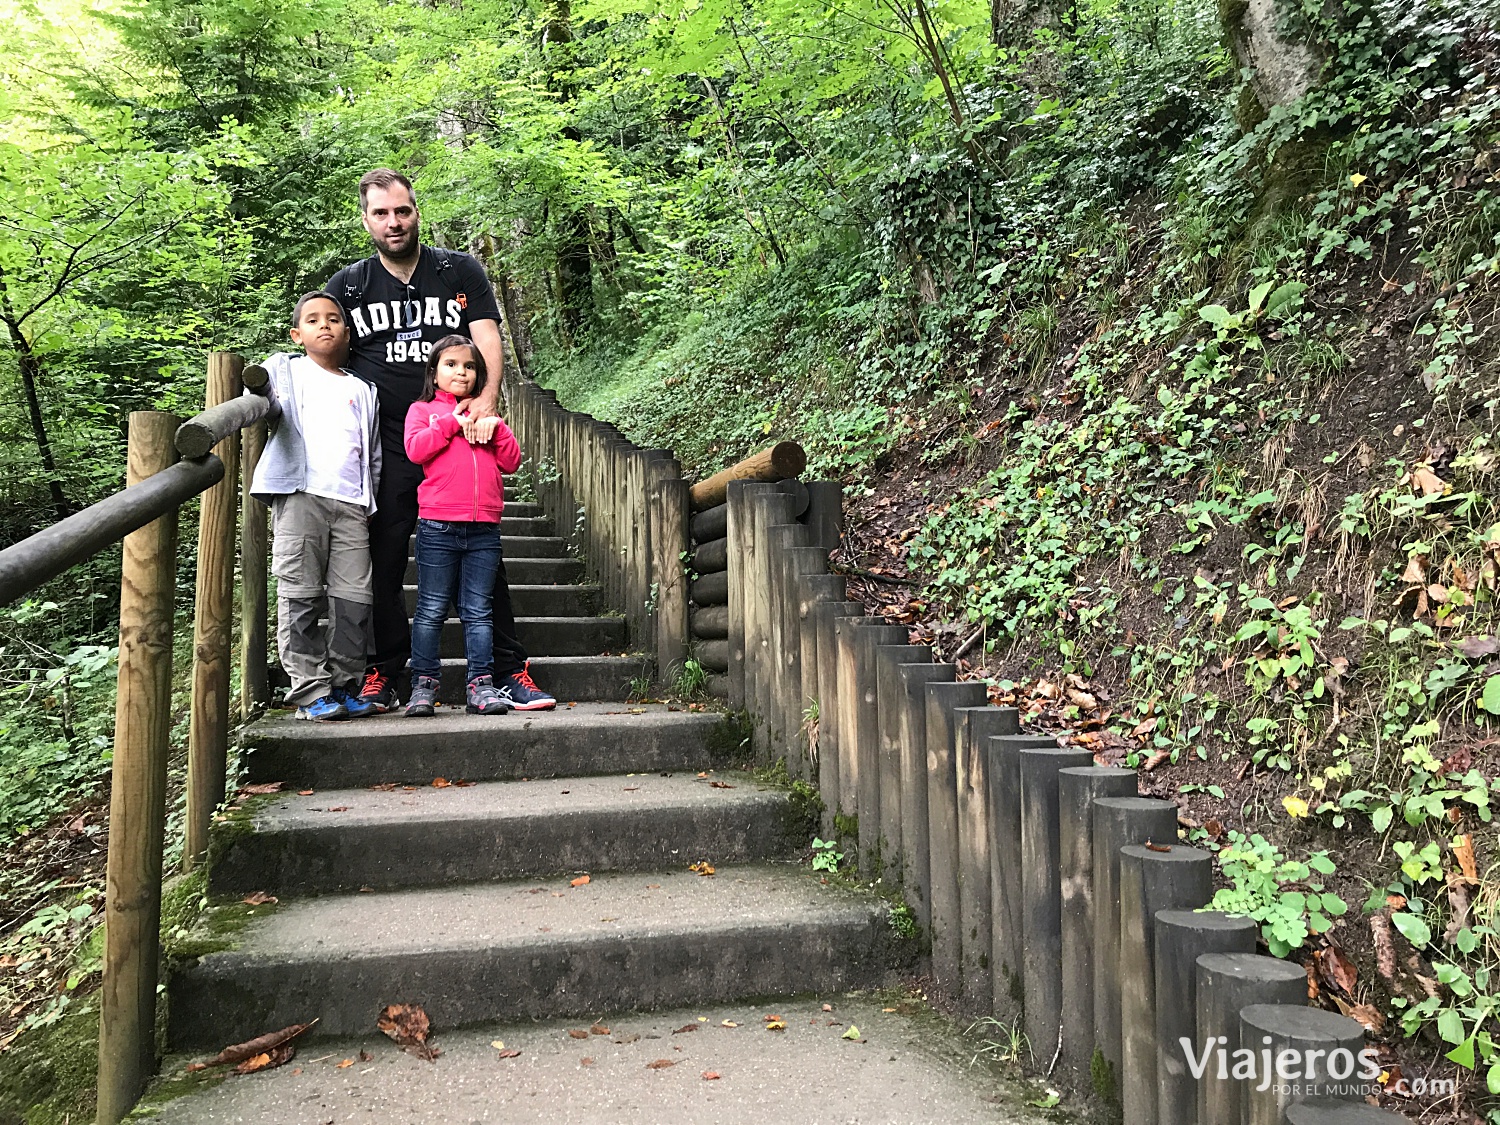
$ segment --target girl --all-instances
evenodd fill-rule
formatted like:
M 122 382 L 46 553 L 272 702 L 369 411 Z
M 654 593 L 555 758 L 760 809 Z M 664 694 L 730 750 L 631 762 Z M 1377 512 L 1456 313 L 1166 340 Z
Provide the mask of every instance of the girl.
M 417 603 L 411 626 L 411 696 L 404 713 L 408 716 L 433 716 L 440 683 L 439 649 L 442 626 L 450 605 L 455 602 L 464 631 L 468 713 L 503 714 L 510 709 L 493 682 L 492 598 L 501 552 L 500 522 L 503 505 L 502 473 L 514 472 L 522 461 L 518 441 L 502 420 L 489 444 L 472 444 L 461 435 L 465 416 L 456 413 L 458 401 L 478 396 L 488 377 L 484 359 L 467 337 L 452 334 L 436 342 L 428 359 L 423 393 L 406 414 L 403 445 L 409 458 L 424 469 L 424 479 L 418 488 L 418 521 L 415 550 L 418 573 Z

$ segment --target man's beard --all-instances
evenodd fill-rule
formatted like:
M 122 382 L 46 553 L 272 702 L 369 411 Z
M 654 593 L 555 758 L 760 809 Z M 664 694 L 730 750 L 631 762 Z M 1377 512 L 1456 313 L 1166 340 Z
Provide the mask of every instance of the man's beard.
M 418 229 L 414 226 L 405 231 L 399 238 L 391 236 L 379 237 L 371 236 L 378 248 L 388 256 L 397 259 L 407 257 L 416 250 L 418 239 Z

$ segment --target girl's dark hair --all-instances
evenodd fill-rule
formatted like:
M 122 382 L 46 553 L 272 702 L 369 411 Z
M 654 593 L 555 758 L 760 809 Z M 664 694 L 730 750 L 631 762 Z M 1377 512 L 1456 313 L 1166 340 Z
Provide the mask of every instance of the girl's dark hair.
M 424 385 L 418 401 L 431 402 L 435 397 L 436 390 L 435 375 L 442 353 L 451 348 L 460 346 L 469 348 L 474 360 L 476 371 L 475 385 L 468 394 L 470 398 L 477 397 L 487 384 L 487 368 L 483 355 L 468 337 L 458 334 L 452 334 L 437 341 L 433 346 L 426 364 Z

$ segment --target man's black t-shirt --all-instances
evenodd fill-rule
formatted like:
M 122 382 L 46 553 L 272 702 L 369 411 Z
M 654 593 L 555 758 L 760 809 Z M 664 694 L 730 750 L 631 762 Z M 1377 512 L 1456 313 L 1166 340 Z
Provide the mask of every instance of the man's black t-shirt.
M 378 388 L 382 444 L 390 451 L 404 450 L 403 431 L 407 411 L 422 391 L 426 362 L 435 341 L 454 333 L 471 336 L 470 325 L 475 320 L 500 320 L 495 293 L 479 262 L 469 254 L 421 246 L 417 267 L 408 283 L 401 282 L 387 270 L 377 255 L 338 271 L 324 289 L 341 303 L 352 330 L 348 368 Z

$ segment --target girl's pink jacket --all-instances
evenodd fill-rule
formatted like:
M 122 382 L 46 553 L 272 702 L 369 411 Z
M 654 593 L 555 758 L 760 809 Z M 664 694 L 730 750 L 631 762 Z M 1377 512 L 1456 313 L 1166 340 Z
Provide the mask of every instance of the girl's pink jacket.
M 517 439 L 502 419 L 489 444 L 472 445 L 462 437 L 462 425 L 453 412 L 457 401 L 453 395 L 439 390 L 432 402 L 416 402 L 410 407 L 405 421 L 404 442 L 407 457 L 424 468 L 424 479 L 418 488 L 419 517 L 438 521 L 497 523 L 504 507 L 502 474 L 516 471 L 522 459 Z

